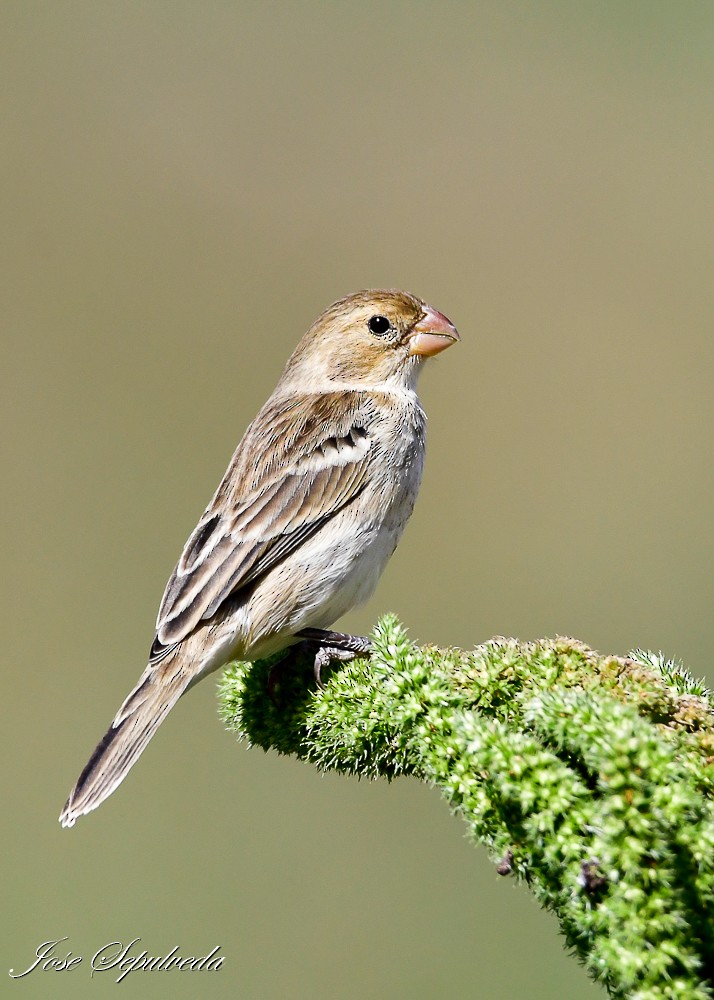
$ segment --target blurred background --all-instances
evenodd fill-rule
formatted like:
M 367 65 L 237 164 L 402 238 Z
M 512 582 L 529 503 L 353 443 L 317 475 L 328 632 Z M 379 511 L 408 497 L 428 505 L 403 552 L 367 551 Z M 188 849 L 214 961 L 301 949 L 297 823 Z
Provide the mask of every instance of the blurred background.
M 416 512 L 373 600 L 342 623 L 359 633 L 387 610 L 397 611 L 415 639 L 469 647 L 493 635 L 573 635 L 604 651 L 623 653 L 636 644 L 680 656 L 697 675 L 711 673 L 713 431 L 714 7 L 700 3 L 474 1 L 433 3 L 6 2 L 0 10 L 2 320 L 4 761 L 2 974 L 27 968 L 39 943 L 60 936 L 85 963 L 71 973 L 39 972 L 10 984 L 14 996 L 83 998 L 114 994 L 114 975 L 89 976 L 88 959 L 103 944 L 140 937 L 151 954 L 204 954 L 220 944 L 226 962 L 219 974 L 134 974 L 121 984 L 124 996 L 279 998 L 593 998 L 602 994 L 564 951 L 554 921 L 471 844 L 437 792 L 411 781 L 359 783 L 239 745 L 219 724 L 212 679 L 181 702 L 119 792 L 71 831 L 60 829 L 56 817 L 88 754 L 143 668 L 164 583 L 249 421 L 270 392 L 298 337 L 331 300 L 364 286 L 406 287 L 446 313 L 460 329 L 463 343 L 429 366 L 421 382 L 430 435 L 425 479 Z

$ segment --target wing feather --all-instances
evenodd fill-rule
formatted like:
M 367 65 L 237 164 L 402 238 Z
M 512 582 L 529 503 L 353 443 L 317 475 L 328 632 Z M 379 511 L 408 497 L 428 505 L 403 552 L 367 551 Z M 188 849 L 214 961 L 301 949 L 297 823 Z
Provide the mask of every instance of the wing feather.
M 377 417 L 376 408 L 367 393 L 349 393 L 347 408 L 344 393 L 323 393 L 268 402 L 247 431 L 213 499 L 187 543 L 167 586 L 159 611 L 152 657 L 161 658 L 167 649 L 186 637 L 200 622 L 213 616 L 228 597 L 255 581 L 293 551 L 363 490 L 375 449 L 369 427 Z

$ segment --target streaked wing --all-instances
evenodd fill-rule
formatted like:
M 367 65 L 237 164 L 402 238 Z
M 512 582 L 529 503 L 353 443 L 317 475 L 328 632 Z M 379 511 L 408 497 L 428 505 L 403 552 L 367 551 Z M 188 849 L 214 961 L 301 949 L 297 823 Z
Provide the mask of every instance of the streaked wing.
M 228 596 L 257 579 L 289 554 L 335 514 L 359 495 L 365 484 L 374 449 L 369 427 L 375 417 L 375 405 L 366 393 L 320 393 L 268 402 L 246 433 L 212 501 L 187 542 L 177 566 L 168 583 L 158 615 L 156 638 L 152 647 L 152 661 L 157 662 L 202 621 L 213 616 Z

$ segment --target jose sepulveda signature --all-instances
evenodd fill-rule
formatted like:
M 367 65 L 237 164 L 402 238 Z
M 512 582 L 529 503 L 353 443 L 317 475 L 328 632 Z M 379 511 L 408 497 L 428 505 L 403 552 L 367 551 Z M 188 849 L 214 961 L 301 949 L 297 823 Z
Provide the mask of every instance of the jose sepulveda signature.
M 107 943 L 95 951 L 88 963 L 91 977 L 98 972 L 114 971 L 117 984 L 131 973 L 138 971 L 170 971 L 215 972 L 221 969 L 225 957 L 219 954 L 221 946 L 217 945 L 208 953 L 200 957 L 180 955 L 178 944 L 164 955 L 150 956 L 146 950 L 141 948 L 141 937 L 136 937 L 127 944 L 117 941 Z M 23 978 L 36 971 L 70 972 L 76 970 L 85 960 L 83 955 L 75 955 L 63 944 L 69 940 L 67 936 L 43 942 L 36 950 L 34 960 L 20 973 L 10 968 L 9 975 L 14 979 Z

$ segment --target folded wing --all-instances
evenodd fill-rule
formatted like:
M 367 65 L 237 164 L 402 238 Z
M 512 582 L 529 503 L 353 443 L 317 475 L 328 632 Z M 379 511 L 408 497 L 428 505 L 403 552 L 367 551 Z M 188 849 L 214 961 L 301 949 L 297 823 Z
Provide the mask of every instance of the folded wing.
M 359 495 L 366 482 L 376 447 L 369 428 L 377 416 L 367 394 L 350 392 L 349 406 L 345 407 L 345 394 L 324 393 L 279 399 L 264 408 L 247 431 L 216 494 L 187 543 L 167 586 L 159 611 L 151 661 L 158 662 L 202 621 L 211 618 L 227 598 L 262 576 Z

